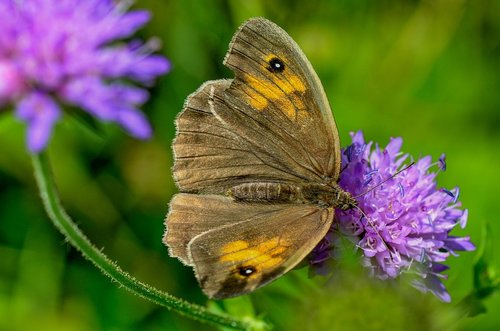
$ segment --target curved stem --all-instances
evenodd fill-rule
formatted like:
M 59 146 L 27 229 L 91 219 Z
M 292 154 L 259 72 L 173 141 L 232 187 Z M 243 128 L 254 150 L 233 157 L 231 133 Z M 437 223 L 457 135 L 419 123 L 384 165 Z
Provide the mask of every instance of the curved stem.
M 205 307 L 190 303 L 154 288 L 137 280 L 123 270 L 102 252 L 96 248 L 71 219 L 65 211 L 60 202 L 58 194 L 53 178 L 48 157 L 45 152 L 38 155 L 33 155 L 32 159 L 36 180 L 46 212 L 56 227 L 66 238 L 69 242 L 106 275 L 134 294 L 158 304 L 193 319 L 239 330 L 246 330 L 267 329 L 266 325 L 261 321 L 247 319 L 243 320 L 209 311 Z

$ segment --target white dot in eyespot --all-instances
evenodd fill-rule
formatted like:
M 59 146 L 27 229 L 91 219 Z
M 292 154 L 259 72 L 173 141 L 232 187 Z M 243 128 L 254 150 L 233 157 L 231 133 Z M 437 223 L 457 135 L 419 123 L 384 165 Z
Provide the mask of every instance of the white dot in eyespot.
M 244 267 L 240 267 L 238 271 L 241 276 L 249 276 L 253 274 L 256 270 L 254 267 L 250 266 L 246 266 Z
M 269 63 L 269 67 L 266 68 L 271 72 L 276 73 L 280 73 L 284 71 L 285 67 L 285 66 L 282 60 L 276 57 L 274 57 L 267 63 Z

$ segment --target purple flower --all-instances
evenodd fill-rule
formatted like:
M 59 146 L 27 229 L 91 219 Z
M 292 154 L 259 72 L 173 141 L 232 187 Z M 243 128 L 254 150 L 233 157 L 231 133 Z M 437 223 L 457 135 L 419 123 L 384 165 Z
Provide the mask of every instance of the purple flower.
M 402 138 L 393 138 L 384 150 L 371 142 L 365 143 L 362 132 L 351 134 L 353 142 L 350 146 L 343 150 L 342 157 L 343 170 L 338 185 L 358 198 L 359 209 L 355 208 L 345 211 L 337 210 L 335 222 L 329 235 L 315 249 L 310 257 L 310 264 L 324 274 L 325 264 L 335 247 L 335 237 L 346 236 L 362 251 L 362 265 L 367 267 L 372 275 L 381 279 L 397 278 L 403 272 L 413 272 L 418 276 L 412 285 L 423 291 L 430 291 L 444 301 L 450 301 L 450 297 L 441 280 L 447 277 L 441 273 L 449 268 L 442 264 L 451 255 L 456 255 L 456 251 L 468 251 L 476 249 L 467 237 L 458 237 L 450 236 L 450 231 L 457 225 L 465 228 L 468 211 L 461 209 L 458 200 L 458 189 L 450 190 L 436 188 L 436 175 L 446 169 L 444 154 L 433 164 L 429 156 L 421 158 L 412 165 L 391 178 L 399 170 L 404 169 L 404 164 L 409 158 L 409 154 L 401 154 Z M 434 167 L 438 172 L 430 171 Z
M 54 125 L 61 116 L 60 103 L 77 106 L 100 120 L 115 122 L 122 126 L 133 136 L 143 139 L 150 136 L 151 128 L 146 118 L 138 109 L 148 98 L 148 92 L 131 83 L 150 84 L 158 76 L 167 72 L 171 66 L 164 57 L 150 54 L 156 47 L 153 42 L 144 44 L 136 40 L 119 43 L 120 39 L 129 37 L 150 19 L 148 11 L 135 11 L 127 12 L 125 2 L 106 0 L 2 0 L 0 4 L 0 108 L 10 104 L 14 105 L 18 117 L 27 123 L 27 142 L 29 150 L 36 153 L 44 149 L 50 137 Z

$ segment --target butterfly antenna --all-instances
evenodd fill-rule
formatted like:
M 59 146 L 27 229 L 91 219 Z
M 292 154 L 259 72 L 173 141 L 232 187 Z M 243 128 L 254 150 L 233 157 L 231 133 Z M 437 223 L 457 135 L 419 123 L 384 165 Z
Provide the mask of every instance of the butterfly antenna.
M 354 196 L 355 199 L 368 193 L 379 187 L 385 183 L 389 180 L 395 177 L 402 172 L 408 169 L 416 163 L 414 161 L 412 162 L 392 175 L 376 185 L 372 187 L 366 191 L 358 195 Z
M 392 255 L 390 250 L 384 239 L 382 237 L 379 232 L 376 228 L 373 222 L 359 206 L 355 205 L 354 207 L 359 210 L 361 214 L 365 217 L 368 223 L 377 235 L 377 236 L 382 243 L 386 249 L 390 254 L 392 260 Z M 402 172 L 406 170 L 415 164 L 415 162 L 411 162 L 410 164 L 399 170 L 395 173 L 381 182 L 374 186 L 368 190 L 358 195 L 354 196 L 355 199 L 368 193 L 379 187 L 389 180 L 393 178 Z
M 376 228 L 373 222 L 364 212 L 360 207 L 356 205 L 355 208 L 358 209 L 363 216 L 367 221 L 370 226 L 374 231 L 377 235 L 377 236 L 380 240 L 388 252 L 390 253 L 390 250 L 385 241 L 382 237 L 379 232 Z M 391 260 L 392 258 L 392 253 L 391 255 Z

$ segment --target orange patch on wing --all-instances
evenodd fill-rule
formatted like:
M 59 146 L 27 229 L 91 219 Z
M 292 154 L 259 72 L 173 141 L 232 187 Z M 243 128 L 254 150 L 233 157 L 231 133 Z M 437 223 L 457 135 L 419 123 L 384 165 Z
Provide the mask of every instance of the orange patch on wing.
M 306 86 L 299 76 L 286 69 L 288 65 L 285 61 L 285 70 L 280 73 L 268 73 L 266 68 L 266 76 L 269 79 L 262 79 L 256 76 L 249 74 L 244 75 L 244 80 L 248 86 L 244 91 L 248 96 L 247 102 L 254 108 L 258 110 L 263 110 L 268 107 L 270 102 L 276 104 L 281 111 L 291 120 L 297 120 L 297 113 L 301 110 L 305 110 L 305 105 L 299 95 L 306 91 Z M 271 59 L 278 56 L 271 54 L 265 58 L 266 63 Z
M 285 252 L 287 248 L 284 244 L 278 237 L 274 237 L 257 245 L 249 248 L 249 243 L 245 241 L 240 240 L 228 243 L 221 250 L 222 256 L 220 260 L 222 262 L 229 262 L 233 264 L 241 264 L 250 265 L 256 268 L 258 272 L 254 276 L 259 275 L 259 271 L 269 269 L 281 263 L 284 259 L 280 255 Z
M 227 254 L 242 250 L 243 249 L 247 248 L 249 246 L 247 242 L 242 240 L 238 240 L 238 241 L 231 242 L 223 246 L 222 250 L 220 251 L 224 254 Z

